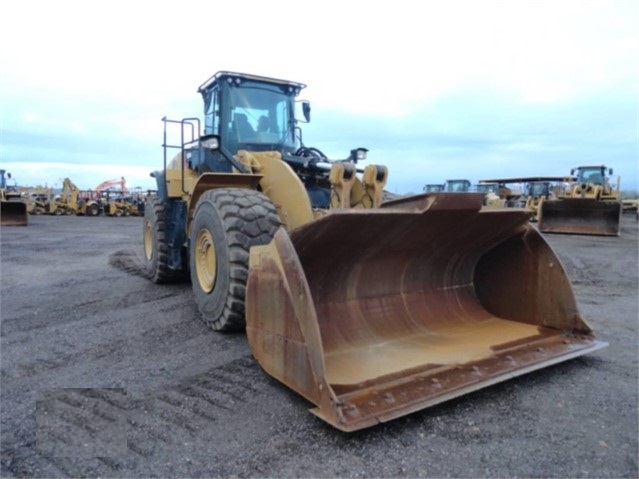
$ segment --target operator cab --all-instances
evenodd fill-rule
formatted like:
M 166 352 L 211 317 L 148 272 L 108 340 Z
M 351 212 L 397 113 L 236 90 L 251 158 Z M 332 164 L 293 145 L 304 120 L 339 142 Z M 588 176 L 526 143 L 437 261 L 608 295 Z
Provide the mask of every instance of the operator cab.
M 606 174 L 606 166 L 582 166 L 572 170 L 571 171 L 571 175 L 574 175 L 576 169 L 577 175 L 577 182 L 581 184 L 585 184 L 589 183 L 597 185 L 604 185 L 607 179 Z M 607 171 L 611 176 L 613 173 L 612 168 Z
M 535 198 L 542 197 L 549 197 L 550 193 L 550 183 L 543 181 L 532 182 L 528 183 L 527 187 L 527 191 L 528 195 Z
M 242 73 L 219 71 L 197 89 L 204 101 L 204 126 L 202 136 L 199 118 L 187 118 L 178 121 L 164 118 L 164 164 L 167 169 L 167 148 L 179 148 L 182 154 L 171 161 L 170 168 L 180 168 L 180 157 L 183 167 L 194 171 L 199 175 L 212 172 L 217 173 L 249 172 L 236 158 L 238 150 L 253 152 L 279 152 L 283 160 L 293 169 L 305 186 L 313 208 L 329 208 L 331 187 L 329 176 L 332 163 L 339 162 L 357 163 L 366 159 L 368 149 L 360 147 L 352 150 L 346 159 L 330 160 L 319 149 L 303 146 L 302 133 L 296 122 L 310 122 L 310 104 L 304 100 L 295 100 L 306 84 Z M 180 124 L 181 137 L 179 145 L 171 144 L 167 141 L 167 126 L 171 123 Z M 296 109 L 299 105 L 302 113 L 296 116 Z
M 426 184 L 423 189 L 424 192 L 440 192 L 444 191 L 444 185 L 442 184 Z
M 476 191 L 478 192 L 487 194 L 492 193 L 496 195 L 500 194 L 499 193 L 499 184 L 497 183 L 481 183 L 476 185 Z
M 445 190 L 447 192 L 470 192 L 471 181 L 464 179 L 455 179 L 446 181 Z
M 219 152 L 228 159 L 236 154 L 238 150 L 259 151 L 278 151 L 283 154 L 294 154 L 297 149 L 295 134 L 295 98 L 306 85 L 299 83 L 245 74 L 222 71 L 217 73 L 197 89 L 204 99 L 204 135 L 217 135 L 220 139 Z M 226 161 L 228 172 L 232 165 Z M 214 167 L 212 171 L 221 171 Z

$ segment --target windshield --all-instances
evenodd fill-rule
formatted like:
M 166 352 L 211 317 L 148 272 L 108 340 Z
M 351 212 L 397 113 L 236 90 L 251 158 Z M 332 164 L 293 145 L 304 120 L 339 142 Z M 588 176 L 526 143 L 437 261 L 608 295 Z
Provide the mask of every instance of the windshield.
M 498 185 L 494 184 L 480 184 L 478 185 L 477 186 L 477 192 L 488 193 L 493 193 L 497 194 L 498 190 Z
M 603 169 L 600 167 L 594 167 L 590 168 L 587 167 L 578 169 L 577 180 L 580 183 L 586 183 L 603 184 L 604 180 Z
M 447 192 L 468 192 L 470 184 L 467 180 L 451 180 L 447 182 L 446 189 Z
M 547 184 L 543 183 L 531 183 L 529 186 L 529 195 L 532 196 L 536 197 L 541 196 L 546 196 L 548 193 L 548 188 Z
M 272 149 L 274 144 L 275 146 L 295 148 L 292 126 L 290 104 L 291 98 L 275 87 L 256 84 L 252 85 L 245 84 L 238 88 L 234 87 L 229 90 L 229 100 L 230 110 L 228 118 L 230 135 L 240 144 L 244 143 L 269 145 Z

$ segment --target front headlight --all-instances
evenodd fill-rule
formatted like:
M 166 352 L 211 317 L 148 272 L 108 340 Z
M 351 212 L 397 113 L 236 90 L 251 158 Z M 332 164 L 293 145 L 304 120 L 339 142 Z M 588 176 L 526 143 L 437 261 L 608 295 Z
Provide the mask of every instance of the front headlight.
M 366 160 L 367 156 L 368 149 L 359 147 L 353 150 L 351 150 L 351 156 L 352 160 L 356 163 L 360 161 Z

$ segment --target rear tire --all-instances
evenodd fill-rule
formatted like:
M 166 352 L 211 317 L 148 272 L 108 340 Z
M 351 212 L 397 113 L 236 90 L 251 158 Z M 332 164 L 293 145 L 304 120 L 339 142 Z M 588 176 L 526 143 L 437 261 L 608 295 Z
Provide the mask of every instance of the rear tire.
M 98 205 L 96 204 L 90 204 L 88 207 L 87 212 L 87 216 L 97 216 L 99 212 Z
M 239 188 L 221 188 L 204 192 L 200 198 L 195 209 L 189 244 L 189 257 L 191 280 L 195 297 L 204 322 L 215 331 L 236 331 L 243 330 L 245 326 L 245 294 L 248 271 L 249 250 L 252 246 L 266 244 L 270 242 L 281 224 L 275 208 L 268 198 L 260 192 Z
M 145 203 L 143 230 L 143 256 L 146 274 L 154 283 L 161 284 L 178 281 L 185 279 L 185 272 L 171 269 L 168 265 L 168 249 L 166 237 L 166 205 L 159 197 L 154 197 Z

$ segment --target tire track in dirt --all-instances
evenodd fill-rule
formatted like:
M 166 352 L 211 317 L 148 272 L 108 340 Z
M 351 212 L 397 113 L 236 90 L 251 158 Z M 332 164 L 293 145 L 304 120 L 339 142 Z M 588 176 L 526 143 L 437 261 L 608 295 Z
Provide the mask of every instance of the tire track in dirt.
M 52 351 L 54 357 L 45 357 L 35 358 L 25 363 L 17 365 L 13 373 L 3 370 L 3 381 L 21 381 L 28 377 L 33 377 L 74 364 L 79 365 L 89 360 L 97 360 L 105 358 L 113 354 L 117 351 L 124 351 L 129 343 L 128 338 L 122 338 L 118 339 L 114 339 L 107 343 L 99 344 L 95 344 L 83 349 L 72 352 L 68 352 L 62 348 L 57 348 Z
M 247 356 L 189 379 L 168 390 L 157 392 L 139 406 L 129 410 L 128 431 L 128 443 L 130 451 L 146 458 L 153 456 L 162 450 L 172 450 L 201 439 L 218 422 L 230 422 L 232 417 L 250 408 L 252 404 L 259 401 L 259 387 L 254 384 L 267 381 L 251 357 Z
M 67 388 L 45 391 L 36 402 L 36 451 L 43 456 L 70 456 L 79 457 L 118 456 L 126 453 L 126 393 L 125 389 L 93 390 L 74 388 Z

